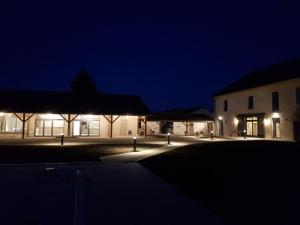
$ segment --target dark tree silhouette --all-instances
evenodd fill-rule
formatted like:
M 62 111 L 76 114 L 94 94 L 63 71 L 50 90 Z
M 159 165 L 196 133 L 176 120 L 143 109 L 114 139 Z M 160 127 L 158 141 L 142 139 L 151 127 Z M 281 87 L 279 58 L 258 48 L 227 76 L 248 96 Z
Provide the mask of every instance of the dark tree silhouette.
M 71 84 L 71 92 L 75 94 L 82 95 L 92 95 L 97 93 L 101 93 L 97 90 L 96 84 L 92 77 L 87 70 L 83 69 L 81 69 L 78 75 L 77 74 Z

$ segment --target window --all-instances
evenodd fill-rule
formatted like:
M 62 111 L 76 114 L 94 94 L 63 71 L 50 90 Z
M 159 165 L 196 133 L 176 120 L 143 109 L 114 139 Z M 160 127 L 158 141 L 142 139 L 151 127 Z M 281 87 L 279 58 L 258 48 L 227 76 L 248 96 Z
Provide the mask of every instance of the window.
M 18 133 L 22 132 L 22 123 L 14 114 L 8 113 L 2 113 L 0 116 L 0 133 Z
M 296 90 L 296 104 L 299 105 L 300 105 L 300 87 L 297 87 Z
M 74 122 L 73 120 L 73 136 L 99 136 L 100 134 L 100 120 L 99 116 L 93 115 L 80 115 L 82 116 L 78 116 Z
M 278 112 L 279 110 L 279 92 L 272 92 L 272 111 L 274 112 Z
M 249 96 L 248 99 L 248 109 L 253 109 L 253 96 Z
M 35 136 L 58 136 L 63 133 L 64 133 L 64 120 L 60 119 L 61 120 L 53 119 L 43 119 L 37 118 L 35 122 Z
M 228 101 L 226 100 L 224 100 L 224 112 L 227 112 L 228 110 Z

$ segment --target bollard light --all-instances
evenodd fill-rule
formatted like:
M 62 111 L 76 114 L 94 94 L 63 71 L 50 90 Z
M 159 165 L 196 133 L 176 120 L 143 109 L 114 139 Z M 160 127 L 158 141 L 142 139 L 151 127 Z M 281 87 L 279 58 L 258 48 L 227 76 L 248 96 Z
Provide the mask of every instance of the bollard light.
M 62 132 L 60 135 L 61 143 L 61 145 L 64 145 L 64 134 Z
M 134 135 L 133 140 L 133 151 L 136 152 L 136 149 L 137 139 Z
M 246 138 L 246 130 L 243 131 L 244 137 L 245 140 Z
M 170 144 L 170 132 L 169 134 L 168 132 L 167 137 L 168 144 Z
M 210 132 L 211 140 L 213 140 L 214 132 L 212 131 Z

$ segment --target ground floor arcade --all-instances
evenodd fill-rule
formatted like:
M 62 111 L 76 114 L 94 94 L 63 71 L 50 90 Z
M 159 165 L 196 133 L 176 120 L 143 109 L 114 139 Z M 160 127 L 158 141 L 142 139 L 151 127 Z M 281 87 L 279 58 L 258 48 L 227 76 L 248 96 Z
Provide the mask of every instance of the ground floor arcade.
M 294 121 L 293 115 L 287 115 L 280 113 L 275 112 L 273 113 L 252 113 L 246 114 L 226 115 L 222 115 L 217 117 L 215 122 L 216 128 L 216 135 L 223 137 L 235 137 L 244 136 L 258 138 L 274 139 L 289 140 L 299 140 L 300 134 L 300 124 L 298 121 Z

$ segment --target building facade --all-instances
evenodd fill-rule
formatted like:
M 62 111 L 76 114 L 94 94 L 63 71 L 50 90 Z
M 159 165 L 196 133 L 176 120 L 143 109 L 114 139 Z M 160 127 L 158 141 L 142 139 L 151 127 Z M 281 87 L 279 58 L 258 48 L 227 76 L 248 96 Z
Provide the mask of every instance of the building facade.
M 55 137 L 64 134 L 65 136 L 76 137 L 110 137 L 111 133 L 110 115 L 85 115 L 69 114 L 72 119 L 70 123 L 70 133 L 68 122 L 65 118 L 67 118 L 68 114 L 35 113 L 33 116 L 31 113 L 26 113 L 24 118 L 30 118 L 26 121 L 25 128 L 25 137 Z M 114 119 L 112 137 L 136 136 L 139 135 L 139 116 L 125 115 L 113 115 L 113 121 Z M 21 137 L 23 128 L 22 119 L 23 113 L 6 113 L 0 112 L 0 137 Z
M 138 96 L 113 95 L 100 95 L 78 97 L 69 93 L 61 92 L 11 91 L 0 91 L 0 138 L 17 137 L 15 138 L 38 137 L 56 137 L 62 135 L 69 137 L 115 137 L 136 136 L 141 134 L 141 124 L 145 117 L 149 113 L 148 109 Z
M 253 72 L 245 77 L 222 90 L 214 96 L 215 104 L 215 122 L 216 128 L 215 132 L 217 136 L 233 137 L 242 136 L 267 138 L 268 139 L 277 139 L 290 140 L 299 139 L 299 118 L 297 118 L 297 114 L 300 104 L 300 71 L 294 71 L 296 66 L 288 64 L 287 66 L 284 65 L 278 68 L 278 64 L 269 68 Z M 297 61 L 298 69 L 300 66 L 299 60 Z

